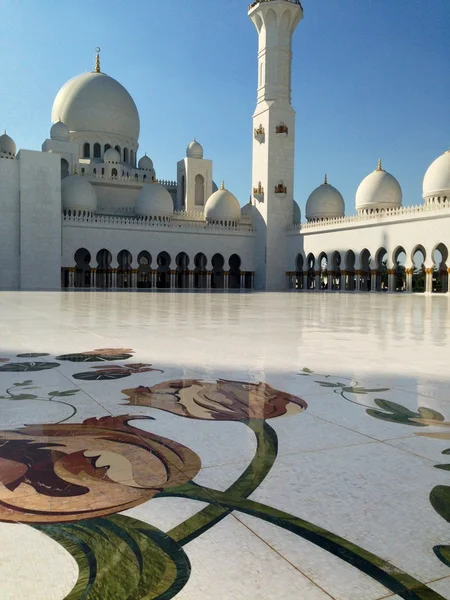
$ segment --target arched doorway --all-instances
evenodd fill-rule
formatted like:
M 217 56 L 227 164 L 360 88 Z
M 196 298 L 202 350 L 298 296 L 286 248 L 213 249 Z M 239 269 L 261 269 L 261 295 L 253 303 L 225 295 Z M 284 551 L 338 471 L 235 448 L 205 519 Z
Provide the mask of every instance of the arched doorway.
M 102 249 L 97 253 L 96 286 L 97 288 L 106 289 L 111 288 L 112 280 L 112 271 L 111 266 L 112 256 L 110 252 L 106 249 Z
M 230 289 L 240 289 L 241 273 L 240 267 L 241 265 L 241 258 L 236 254 L 232 254 L 229 259 L 229 264 L 228 287 Z
M 131 265 L 132 261 L 132 257 L 131 253 L 127 250 L 123 250 L 118 254 L 117 261 L 118 259 L 117 280 L 117 287 L 122 289 L 123 288 L 128 288 L 132 287 L 131 279 L 132 277 L 132 269 Z
M 311 252 L 307 257 L 307 265 L 308 269 L 307 276 L 307 289 L 315 289 L 315 258 L 314 256 Z
M 159 289 L 168 289 L 171 287 L 170 282 L 170 276 L 171 278 L 170 269 L 171 257 L 167 252 L 163 251 L 164 252 L 159 253 L 157 259 L 157 265 L 158 263 L 157 272 L 156 287 Z
M 433 292 L 440 293 L 445 293 L 449 291 L 448 255 L 448 249 L 446 245 L 440 242 L 433 250 L 433 256 L 432 256 L 434 265 L 433 270 Z
M 199 174 L 195 178 L 195 206 L 203 206 L 205 201 L 205 181 L 203 176 Z
M 184 252 L 182 252 L 177 255 L 176 260 L 176 288 L 189 288 L 189 271 L 188 267 L 189 263 L 189 256 Z
M 61 180 L 62 180 L 69 176 L 69 165 L 68 161 L 64 158 L 62 158 L 60 162 L 61 166 Z
M 75 267 L 74 286 L 76 288 L 90 288 L 91 284 L 91 266 L 90 268 L 91 255 L 89 251 L 84 248 L 79 248 L 75 253 L 74 257 L 76 265 Z
M 413 266 L 412 287 L 412 291 L 416 293 L 421 293 L 425 292 L 426 286 L 426 267 L 425 269 L 426 251 L 422 245 L 417 245 L 412 251 L 411 255 Z
M 368 249 L 364 249 L 360 254 L 360 258 L 359 289 L 362 291 L 371 291 L 371 254 Z
M 195 268 L 194 271 L 194 287 L 198 289 L 205 289 L 207 286 L 207 259 L 204 253 L 199 253 L 195 256 L 194 261 Z
M 151 267 L 152 258 L 149 252 L 145 251 L 141 251 L 138 256 L 137 286 L 139 288 L 151 288 L 151 276 L 152 272 Z
M 223 256 L 217 253 L 212 257 L 211 286 L 212 289 L 224 289 L 224 271 L 223 267 L 225 262 Z
M 348 250 L 345 256 L 345 282 L 343 282 L 343 289 L 349 291 L 355 291 L 355 254 L 352 250 Z
M 331 288 L 329 289 L 341 290 L 341 255 L 339 251 L 334 251 L 331 258 L 331 272 L 330 276 L 331 280 Z
M 387 256 L 387 252 L 386 248 L 380 247 L 375 254 L 375 259 L 374 270 L 376 271 L 374 279 L 375 287 L 376 291 L 388 291 L 388 279 Z
M 329 284 L 328 261 L 327 253 L 323 252 L 319 256 L 320 274 L 319 285 L 319 289 L 322 290 L 328 289 Z
M 293 289 L 303 289 L 303 277 L 304 259 L 302 254 L 298 254 L 296 257 L 295 264 L 296 268 L 295 275 L 293 283 Z

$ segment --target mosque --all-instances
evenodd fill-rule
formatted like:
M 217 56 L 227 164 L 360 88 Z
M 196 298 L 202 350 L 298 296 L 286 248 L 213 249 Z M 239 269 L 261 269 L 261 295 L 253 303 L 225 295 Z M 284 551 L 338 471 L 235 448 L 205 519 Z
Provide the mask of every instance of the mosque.
M 292 37 L 304 11 L 299 0 L 256 0 L 247 11 L 258 33 L 258 70 L 257 103 L 253 118 L 253 158 L 251 200 L 244 207 L 223 182 L 219 189 L 213 181 L 213 164 L 198 141 L 192 140 L 176 167 L 176 181 L 159 180 L 153 159 L 139 155 L 140 115 L 131 95 L 120 83 L 102 71 L 98 52 L 94 71 L 76 76 L 63 85 L 54 100 L 49 138 L 44 141 L 41 151 L 19 150 L 9 134 L 0 135 L 0 289 L 46 290 L 65 289 L 131 290 L 144 289 L 282 290 L 403 291 L 450 292 L 448 254 L 450 242 L 450 152 L 440 155 L 424 174 L 422 206 L 402 207 L 402 186 L 378 161 L 378 167 L 361 182 L 356 193 L 356 216 L 346 216 L 343 195 L 326 179 L 307 199 L 304 220 L 294 199 L 295 113 L 291 104 Z

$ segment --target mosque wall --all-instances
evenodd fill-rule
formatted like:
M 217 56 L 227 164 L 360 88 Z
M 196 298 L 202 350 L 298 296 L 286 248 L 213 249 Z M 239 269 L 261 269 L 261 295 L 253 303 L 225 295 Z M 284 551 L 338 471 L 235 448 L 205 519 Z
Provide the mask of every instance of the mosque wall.
M 20 241 L 20 206 L 19 183 L 19 161 L 3 158 L 0 161 L 0 200 L 1 204 L 0 223 L 0 289 L 18 289 L 20 284 L 19 278 L 20 274 L 19 256 L 20 252 L 19 239 Z
M 38 152 L 26 150 L 21 150 L 17 157 L 20 167 L 20 283 L 21 289 L 59 289 L 61 281 L 60 275 L 61 261 L 61 177 L 60 156 L 56 154 Z
M 193 268 L 195 254 L 204 253 L 208 261 L 207 266 L 211 267 L 211 259 L 217 252 L 223 256 L 227 266 L 231 254 L 238 254 L 241 259 L 241 271 L 254 271 L 254 231 L 238 231 L 221 227 L 190 227 L 158 225 L 129 230 L 126 226 L 90 226 L 89 224 L 66 221 L 63 225 L 63 252 L 62 267 L 71 267 L 75 265 L 74 254 L 79 248 L 86 248 L 91 254 L 91 266 L 95 268 L 97 253 L 103 249 L 108 249 L 114 259 L 111 264 L 113 268 L 117 267 L 117 256 L 120 251 L 127 250 L 131 253 L 133 258 L 132 267 L 137 268 L 137 257 L 144 250 L 150 253 L 152 257 L 152 265 L 155 269 L 157 255 L 165 250 L 171 258 L 171 268 L 176 268 L 176 256 L 183 251 L 190 257 L 189 266 Z
M 387 251 L 388 267 L 395 266 L 395 255 L 403 249 L 406 255 L 405 267 L 413 267 L 413 254 L 420 245 L 425 251 L 425 267 L 433 267 L 433 251 L 441 244 L 450 249 L 448 233 L 450 229 L 450 206 L 434 210 L 423 210 L 407 215 L 381 217 L 344 223 L 337 225 L 318 224 L 314 227 L 307 226 L 288 233 L 288 270 L 295 271 L 297 254 L 301 254 L 305 260 L 312 253 L 316 260 L 316 268 L 319 268 L 319 256 L 324 252 L 330 261 L 334 252 L 340 252 L 342 259 L 341 269 L 345 269 L 345 255 L 351 249 L 355 255 L 355 269 L 361 268 L 360 254 L 366 248 L 374 260 L 379 249 L 383 248 Z

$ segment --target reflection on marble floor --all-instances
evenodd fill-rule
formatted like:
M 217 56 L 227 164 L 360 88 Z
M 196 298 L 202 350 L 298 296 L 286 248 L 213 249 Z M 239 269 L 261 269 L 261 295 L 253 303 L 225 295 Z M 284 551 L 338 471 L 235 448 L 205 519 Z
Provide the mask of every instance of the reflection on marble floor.
M 1 597 L 10 600 L 101 600 L 262 598 L 360 600 L 395 598 L 423 600 L 450 599 L 450 401 L 447 369 L 449 300 L 445 298 L 286 294 L 5 294 L 0 294 L 0 565 Z

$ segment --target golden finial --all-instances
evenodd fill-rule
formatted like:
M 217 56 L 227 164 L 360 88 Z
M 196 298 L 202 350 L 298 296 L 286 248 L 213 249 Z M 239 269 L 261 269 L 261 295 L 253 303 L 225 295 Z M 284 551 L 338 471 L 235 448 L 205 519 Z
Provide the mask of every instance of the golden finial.
M 100 47 L 97 47 L 96 50 L 95 70 L 96 73 L 101 73 L 100 66 L 100 51 L 101 51 Z
M 324 185 L 328 185 L 328 180 L 327 175 L 325 172 L 324 181 Z
M 78 174 L 77 170 L 77 166 L 75 162 L 74 167 L 73 174 L 76 175 Z
M 223 190 L 225 190 L 225 187 L 224 180 L 222 180 L 221 187 L 220 189 Z
M 378 161 L 377 171 L 383 171 L 382 164 L 382 160 L 380 157 Z

